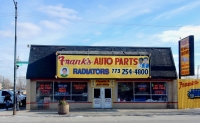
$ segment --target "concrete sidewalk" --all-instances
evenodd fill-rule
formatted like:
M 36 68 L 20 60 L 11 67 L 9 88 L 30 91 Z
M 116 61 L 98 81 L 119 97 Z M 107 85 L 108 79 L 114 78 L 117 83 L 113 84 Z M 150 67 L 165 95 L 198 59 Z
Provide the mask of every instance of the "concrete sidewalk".
M 70 113 L 65 115 L 59 115 L 56 110 L 33 110 L 27 111 L 29 110 L 23 110 L 17 111 L 16 115 L 15 116 L 34 117 L 88 117 L 107 116 L 144 116 L 163 115 L 200 115 L 200 109 L 185 109 L 181 110 L 175 109 L 77 109 L 75 110 L 70 110 Z M 4 110 L 6 111 L 1 110 L 0 113 L 0 117 L 5 116 L 3 117 L 8 117 L 12 116 L 13 112 L 12 109 L 7 110 L 9 111 Z

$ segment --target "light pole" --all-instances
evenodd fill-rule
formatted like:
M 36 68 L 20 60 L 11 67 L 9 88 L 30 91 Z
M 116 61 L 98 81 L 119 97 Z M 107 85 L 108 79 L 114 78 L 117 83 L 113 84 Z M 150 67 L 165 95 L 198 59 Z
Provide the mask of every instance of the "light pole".
M 17 114 L 16 113 L 16 57 L 17 45 L 16 47 L 17 43 L 17 2 L 16 2 L 13 0 L 15 7 L 15 37 L 14 52 L 14 90 L 13 88 L 14 92 L 14 100 L 13 104 L 14 102 L 13 107 L 13 115 Z

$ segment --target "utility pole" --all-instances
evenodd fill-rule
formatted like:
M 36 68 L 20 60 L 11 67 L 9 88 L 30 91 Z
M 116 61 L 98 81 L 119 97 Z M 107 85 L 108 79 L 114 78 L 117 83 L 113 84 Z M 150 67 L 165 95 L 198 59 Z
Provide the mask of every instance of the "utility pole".
M 14 92 L 14 96 L 13 109 L 13 115 L 17 114 L 16 113 L 16 57 L 17 45 L 16 47 L 17 43 L 17 2 L 16 2 L 13 0 L 15 7 L 15 37 L 14 52 L 14 90 L 13 88 Z

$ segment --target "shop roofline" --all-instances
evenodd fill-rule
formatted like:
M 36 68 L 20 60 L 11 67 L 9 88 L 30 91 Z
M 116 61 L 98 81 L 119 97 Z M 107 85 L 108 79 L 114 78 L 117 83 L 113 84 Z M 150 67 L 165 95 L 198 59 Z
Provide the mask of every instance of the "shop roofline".
M 164 49 L 171 49 L 171 47 L 147 47 L 141 46 L 143 47 L 137 46 L 96 46 L 82 45 L 44 45 L 34 44 L 30 44 L 30 46 L 36 46 L 47 47 L 51 46 L 52 47 L 66 47 L 64 46 L 68 47 L 66 46 L 73 47 L 117 47 L 122 48 L 123 47 L 136 48 L 151 48 Z

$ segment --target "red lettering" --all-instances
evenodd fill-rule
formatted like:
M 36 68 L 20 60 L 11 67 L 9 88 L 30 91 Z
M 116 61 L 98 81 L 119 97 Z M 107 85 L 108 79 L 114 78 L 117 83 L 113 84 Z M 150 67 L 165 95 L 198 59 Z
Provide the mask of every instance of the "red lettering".
M 58 58 L 60 62 L 61 65 L 63 65 L 64 61 L 64 56 L 58 56 Z
M 133 58 L 129 58 L 130 64 L 131 66 L 132 64 Z
M 123 65 L 123 59 L 121 57 L 120 60 L 119 65 Z
M 98 58 L 95 58 L 94 65 L 98 65 Z
M 182 83 L 184 82 L 179 82 L 179 89 L 183 88 L 184 87 L 195 85 L 199 83 L 198 81 L 190 81 L 192 82 Z
M 128 65 L 129 58 L 128 60 L 128 58 L 124 58 L 124 65 Z
M 138 58 L 134 58 L 133 60 L 134 64 L 132 65 L 137 65 L 138 63 Z
M 119 58 L 115 58 L 115 64 L 116 66 L 119 62 Z
M 108 58 L 107 60 L 107 64 L 110 65 L 113 63 L 113 59 L 112 58 Z

